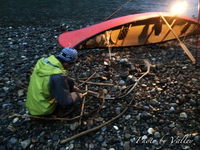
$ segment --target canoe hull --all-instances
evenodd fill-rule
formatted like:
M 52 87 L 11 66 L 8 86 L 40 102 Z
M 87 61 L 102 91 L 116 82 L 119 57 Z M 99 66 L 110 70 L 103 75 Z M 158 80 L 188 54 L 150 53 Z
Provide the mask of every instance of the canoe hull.
M 77 30 L 66 32 L 61 34 L 58 38 L 59 43 L 63 47 L 73 47 L 77 49 L 77 50 L 94 48 L 115 47 L 119 47 L 138 46 L 142 45 L 153 44 L 175 39 L 176 38 L 172 32 L 170 32 L 169 27 L 165 23 L 160 16 L 161 14 L 171 26 L 174 31 L 178 36 L 178 37 L 182 37 L 195 34 L 197 33 L 197 29 L 198 24 L 197 20 L 191 18 L 186 16 L 175 16 L 170 13 L 153 12 L 151 13 L 145 13 L 130 15 L 113 19 L 97 24 Z

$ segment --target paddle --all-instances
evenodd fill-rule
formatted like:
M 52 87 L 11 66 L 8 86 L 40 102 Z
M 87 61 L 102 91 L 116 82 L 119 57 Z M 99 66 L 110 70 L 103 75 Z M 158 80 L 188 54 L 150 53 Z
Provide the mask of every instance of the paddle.
M 178 40 L 180 45 L 185 52 L 191 60 L 193 62 L 195 62 L 195 59 L 188 49 L 184 44 L 185 43 L 182 43 L 178 36 L 176 34 L 168 23 L 166 19 L 164 18 L 162 14 L 159 13 L 159 14 L 163 20 L 172 32 L 176 38 Z

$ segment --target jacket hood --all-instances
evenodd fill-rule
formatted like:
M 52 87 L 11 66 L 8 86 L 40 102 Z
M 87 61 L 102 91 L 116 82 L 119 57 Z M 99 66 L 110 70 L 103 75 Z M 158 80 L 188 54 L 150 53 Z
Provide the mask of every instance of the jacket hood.
M 38 61 L 34 69 L 34 72 L 39 76 L 47 76 L 55 74 L 65 74 L 67 73 L 65 69 L 63 67 L 60 61 L 53 55 L 49 56 L 51 57 L 46 58 L 42 58 L 39 60 Z

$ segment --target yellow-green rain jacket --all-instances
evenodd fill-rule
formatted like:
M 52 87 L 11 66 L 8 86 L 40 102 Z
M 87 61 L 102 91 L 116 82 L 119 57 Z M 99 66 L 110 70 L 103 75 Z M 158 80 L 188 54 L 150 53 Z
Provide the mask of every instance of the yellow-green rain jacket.
M 56 59 L 53 55 L 47 58 L 42 58 L 39 60 L 38 61 L 34 68 L 34 70 L 31 76 L 30 82 L 28 88 L 26 103 L 26 106 L 29 111 L 32 115 L 46 115 L 51 114 L 54 110 L 57 104 L 57 102 L 52 96 L 50 93 L 50 89 L 49 80 L 51 75 L 58 74 L 62 74 L 66 75 L 66 71 L 63 67 L 59 60 Z

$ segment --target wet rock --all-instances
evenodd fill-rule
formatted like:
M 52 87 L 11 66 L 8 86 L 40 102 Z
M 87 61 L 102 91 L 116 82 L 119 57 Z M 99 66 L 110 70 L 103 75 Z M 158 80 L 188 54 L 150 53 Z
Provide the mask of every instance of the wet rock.
M 94 149 L 95 147 L 93 143 L 90 143 L 89 145 L 89 149 Z
M 196 101 L 192 99 L 189 101 L 190 105 L 195 106 L 196 105 Z
M 127 133 L 125 133 L 124 137 L 125 135 L 125 139 L 130 139 L 131 138 L 131 134 Z
M 194 142 L 199 145 L 200 145 L 200 135 L 199 137 L 198 135 L 194 137 Z
M 12 122 L 14 123 L 18 122 L 19 118 L 17 117 L 15 118 L 14 118 Z
M 10 131 L 14 131 L 12 132 L 16 131 L 16 127 L 12 125 L 10 125 L 6 128 L 9 129 Z
M 175 110 L 175 108 L 174 107 L 170 107 L 169 111 L 172 112 L 176 111 Z
M 125 83 L 125 81 L 124 80 L 120 80 L 119 83 L 120 85 L 124 85 Z
M 108 146 L 106 142 L 103 142 L 101 146 L 103 147 L 107 147 Z
M 35 143 L 39 141 L 40 140 L 36 137 L 32 137 L 31 140 L 32 143 Z
M 102 127 L 101 129 L 103 132 L 107 130 L 107 128 L 106 127 Z
M 142 112 L 140 115 L 140 118 L 144 119 L 148 119 L 152 117 L 152 115 L 151 114 L 146 112 Z
M 146 131 L 150 134 L 152 134 L 156 131 L 152 128 L 150 128 Z
M 24 95 L 24 90 L 22 89 L 20 90 L 18 90 L 18 96 L 20 97 Z
M 56 141 L 59 140 L 59 135 L 55 134 L 54 136 L 53 134 L 52 140 Z
M 116 130 L 119 130 L 118 126 L 114 126 L 112 127 Z
M 18 143 L 18 139 L 16 137 L 12 137 L 9 141 L 9 143 L 13 144 L 17 144 Z
M 170 102 L 169 107 L 172 107 L 177 108 L 178 106 L 178 104 L 176 103 L 171 103 Z
M 78 122 L 74 122 L 74 123 L 70 125 L 70 129 L 72 130 L 76 130 L 76 129 L 78 126 Z
M 20 142 L 23 149 L 27 149 L 30 144 L 31 144 L 31 140 L 29 139 L 27 140 L 25 140 Z
M 154 137 L 156 138 L 160 138 L 161 137 L 160 133 L 156 131 L 155 133 L 154 131 Z
M 126 83 L 132 84 L 136 82 L 137 80 L 137 78 L 132 75 L 128 75 L 127 80 L 126 78 Z
M 131 115 L 127 115 L 126 117 L 125 115 L 125 120 L 129 120 L 131 117 Z
M 155 99 L 151 99 L 150 102 L 150 104 L 154 106 L 158 106 L 159 104 L 159 102 Z
M 100 142 L 103 142 L 104 139 L 102 135 L 101 134 L 98 138 L 99 143 Z
M 69 143 L 71 144 L 67 147 L 65 148 L 68 150 L 73 150 L 74 148 L 74 144 L 73 143 Z
M 0 91 L 0 97 L 5 97 L 6 95 L 7 94 L 3 92 L 2 94 Z
M 124 150 L 130 150 L 130 142 L 128 141 L 126 141 L 123 146 Z
M 121 107 L 116 107 L 115 112 L 118 116 L 121 112 Z
M 180 113 L 180 118 L 183 119 L 187 119 L 188 117 L 186 113 L 185 112 L 181 112 L 183 113 Z

